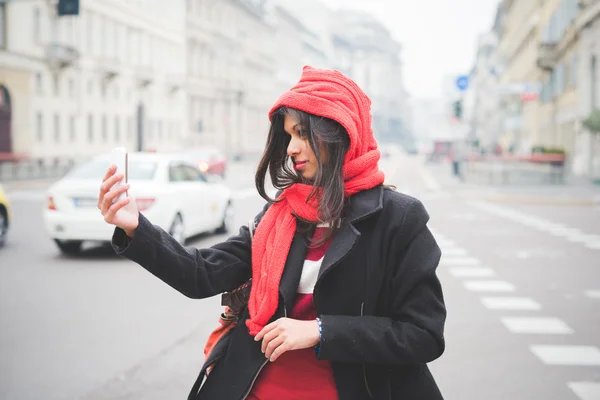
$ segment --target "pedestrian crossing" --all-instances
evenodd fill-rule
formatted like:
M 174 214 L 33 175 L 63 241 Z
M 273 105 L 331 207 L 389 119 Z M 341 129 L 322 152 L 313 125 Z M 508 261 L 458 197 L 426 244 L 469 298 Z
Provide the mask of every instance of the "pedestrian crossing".
M 509 333 L 517 335 L 524 335 L 532 340 L 528 350 L 542 363 L 549 367 L 595 368 L 600 366 L 600 349 L 593 345 L 565 344 L 565 338 L 556 344 L 551 344 L 552 337 L 568 338 L 573 336 L 575 329 L 559 318 L 544 314 L 544 309 L 540 303 L 531 297 L 518 296 L 518 288 L 512 283 L 502 279 L 494 269 L 484 264 L 477 258 L 470 256 L 467 250 L 445 236 L 436 229 L 430 228 L 442 251 L 441 268 L 447 269 L 450 275 L 460 280 L 465 289 L 479 295 L 482 306 L 493 312 L 498 312 L 499 321 Z M 600 382 L 582 380 L 565 382 L 566 386 L 581 400 L 600 400 Z M 553 225 L 554 232 L 576 243 L 593 244 L 593 235 L 585 235 L 577 230 Z M 600 300 L 600 289 L 588 289 L 582 295 L 591 301 Z M 529 225 L 550 230 L 547 224 L 530 219 Z M 503 211 L 502 216 L 510 215 L 517 219 L 523 216 Z M 538 337 L 544 337 L 543 343 L 538 342 Z M 589 374 L 583 376 L 589 380 Z
M 569 227 L 563 224 L 553 222 L 547 219 L 531 215 L 524 212 L 518 211 L 507 207 L 486 203 L 482 201 L 469 201 L 468 204 L 486 212 L 508 219 L 521 225 L 526 226 L 557 237 L 562 238 L 570 242 L 578 243 L 587 248 L 593 250 L 600 250 L 600 235 L 585 233 L 578 229 Z

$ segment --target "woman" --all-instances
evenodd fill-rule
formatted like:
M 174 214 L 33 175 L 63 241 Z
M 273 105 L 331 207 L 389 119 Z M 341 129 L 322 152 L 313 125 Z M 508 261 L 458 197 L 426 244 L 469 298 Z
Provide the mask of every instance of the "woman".
M 383 186 L 384 175 L 378 168 L 379 153 L 371 127 L 370 100 L 353 81 L 336 71 L 305 67 L 297 85 L 279 98 L 270 113 L 271 126 L 265 151 L 256 174 L 256 187 L 268 203 L 256 219 L 259 223 L 252 238 L 248 227 L 242 226 L 238 235 L 207 249 L 184 248 L 160 228 L 152 225 L 129 200 L 112 201 L 129 187 L 109 191 L 120 178 L 110 168 L 100 189 L 99 206 L 106 221 L 117 226 L 112 241 L 117 253 L 134 261 L 188 297 L 204 298 L 233 290 L 252 277 L 252 286 L 247 308 L 244 312 L 198 394 L 192 393 L 190 398 L 203 399 L 442 399 L 426 364 L 444 353 L 443 331 L 446 314 L 441 288 L 435 273 L 441 252 L 426 225 L 429 217 L 420 201 Z M 276 199 L 270 199 L 264 187 L 267 171 L 280 194 Z

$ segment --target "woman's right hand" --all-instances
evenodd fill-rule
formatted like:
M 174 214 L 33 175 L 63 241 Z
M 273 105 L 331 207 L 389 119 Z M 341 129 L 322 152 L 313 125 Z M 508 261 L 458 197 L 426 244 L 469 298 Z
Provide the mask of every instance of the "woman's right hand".
M 113 202 L 121 193 L 126 193 L 130 185 L 126 184 L 114 190 L 111 190 L 116 183 L 123 179 L 123 174 L 115 174 L 116 166 L 111 165 L 103 179 L 100 189 L 99 195 L 98 206 L 106 222 L 116 226 L 124 230 L 129 237 L 133 237 L 134 232 L 138 225 L 139 219 L 139 212 L 135 202 L 128 194 L 125 198 L 113 203 Z

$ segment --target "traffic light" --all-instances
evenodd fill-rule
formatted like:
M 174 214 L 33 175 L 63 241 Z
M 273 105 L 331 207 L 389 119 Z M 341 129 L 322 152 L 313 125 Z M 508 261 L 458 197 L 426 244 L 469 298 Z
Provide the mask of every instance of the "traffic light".
M 460 120 L 462 116 L 462 101 L 460 100 L 458 100 L 453 103 L 453 113 L 456 118 Z
M 59 0 L 57 6 L 57 12 L 58 16 L 72 16 L 79 15 L 80 1 L 78 0 Z

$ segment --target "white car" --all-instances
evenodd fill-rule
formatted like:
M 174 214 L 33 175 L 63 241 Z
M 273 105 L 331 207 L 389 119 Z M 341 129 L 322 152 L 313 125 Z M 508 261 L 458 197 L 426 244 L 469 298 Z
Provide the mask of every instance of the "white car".
M 161 227 L 174 236 L 181 244 L 188 238 L 201 233 L 215 231 L 221 233 L 229 231 L 233 224 L 234 212 L 230 191 L 219 178 L 206 176 L 191 164 L 176 155 L 152 153 L 130 153 L 128 157 L 128 181 L 131 185 L 130 194 L 135 198 L 138 208 L 152 223 Z M 72 254 L 79 252 L 84 241 L 98 241 L 107 242 L 111 240 L 114 227 L 106 223 L 97 206 L 100 183 L 109 166 L 109 155 L 97 157 L 75 168 L 48 189 L 47 202 L 43 213 L 46 231 L 63 253 Z

